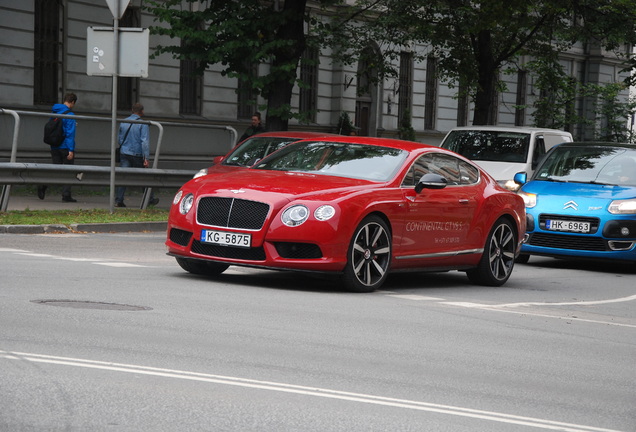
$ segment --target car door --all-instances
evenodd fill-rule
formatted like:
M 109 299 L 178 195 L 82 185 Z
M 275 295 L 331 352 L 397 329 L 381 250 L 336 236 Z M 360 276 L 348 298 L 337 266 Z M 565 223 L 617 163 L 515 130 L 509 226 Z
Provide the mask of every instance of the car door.
M 439 153 L 427 153 L 416 160 L 402 183 L 403 196 L 406 209 L 400 248 L 395 255 L 398 260 L 431 260 L 447 262 L 463 252 L 474 247 L 467 244 L 469 234 L 473 224 L 478 201 L 482 194 L 479 184 L 479 172 L 475 167 L 451 155 Z M 415 185 L 423 175 L 428 173 L 437 174 L 445 178 L 449 184 L 442 189 L 424 189 L 419 193 L 415 193 Z

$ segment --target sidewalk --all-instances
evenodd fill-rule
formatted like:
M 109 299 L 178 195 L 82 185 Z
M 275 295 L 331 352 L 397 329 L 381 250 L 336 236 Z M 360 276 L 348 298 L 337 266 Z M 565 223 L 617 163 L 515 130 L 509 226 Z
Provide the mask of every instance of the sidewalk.
M 20 188 L 11 192 L 7 210 L 12 211 L 37 210 L 71 210 L 110 209 L 110 196 L 108 192 L 108 188 L 104 188 L 102 192 L 96 193 L 89 190 L 84 192 L 81 188 L 73 189 L 73 197 L 78 201 L 74 203 L 63 202 L 61 198 L 61 189 L 53 187 L 48 190 L 44 201 L 38 198 L 35 190 Z M 70 226 L 62 225 L 0 225 L 0 233 L 30 234 L 60 232 L 119 232 L 166 231 L 167 222 L 123 222 L 121 223 L 72 224 Z M 155 191 L 155 195 L 160 201 L 155 208 L 168 210 L 171 206 L 175 191 L 159 189 Z M 139 209 L 141 205 L 142 195 L 138 188 L 128 188 L 125 200 L 126 208 Z M 115 212 L 119 209 L 115 208 Z

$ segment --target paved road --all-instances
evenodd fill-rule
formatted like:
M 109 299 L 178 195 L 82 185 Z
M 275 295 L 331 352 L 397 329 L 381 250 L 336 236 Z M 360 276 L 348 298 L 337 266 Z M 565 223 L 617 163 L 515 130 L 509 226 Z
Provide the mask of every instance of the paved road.
M 313 277 L 232 267 L 216 280 L 186 274 L 165 254 L 162 233 L 114 234 L 0 235 L 0 431 L 176 431 L 545 431 L 636 431 L 636 289 L 634 268 L 532 258 L 528 265 L 519 265 L 508 284 L 500 288 L 473 287 L 461 272 L 391 276 L 382 291 L 366 295 L 341 292 L 334 283 Z

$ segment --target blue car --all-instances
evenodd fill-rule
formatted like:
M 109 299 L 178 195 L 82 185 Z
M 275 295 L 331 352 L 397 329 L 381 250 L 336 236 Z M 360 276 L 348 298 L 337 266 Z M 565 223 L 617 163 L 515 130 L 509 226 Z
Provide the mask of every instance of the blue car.
M 525 173 L 516 173 L 515 182 L 523 185 L 519 192 L 525 201 L 527 222 L 526 238 L 516 262 L 527 262 L 530 255 L 618 260 L 636 262 L 636 146 L 627 144 L 605 143 L 564 143 L 550 149 L 529 181 Z

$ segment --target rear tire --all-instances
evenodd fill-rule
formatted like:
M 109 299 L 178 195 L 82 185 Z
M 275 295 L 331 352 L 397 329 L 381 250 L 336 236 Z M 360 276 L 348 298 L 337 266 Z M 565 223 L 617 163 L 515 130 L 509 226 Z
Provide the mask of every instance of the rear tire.
M 476 284 L 490 286 L 501 286 L 508 280 L 514 267 L 517 242 L 517 236 L 511 223 L 503 218 L 499 218 L 496 222 L 490 232 L 487 239 L 482 257 L 477 267 L 466 272 L 470 281 Z
M 190 273 L 194 274 L 212 276 L 218 275 L 224 272 L 230 265 L 226 264 L 183 258 L 176 258 L 177 263 L 181 266 L 181 268 Z
M 343 283 L 349 291 L 362 293 L 375 291 L 383 284 L 387 276 L 392 256 L 391 235 L 388 226 L 379 216 L 369 216 L 363 220 L 357 228 L 352 238 L 347 254 L 348 258 L 343 277 Z

